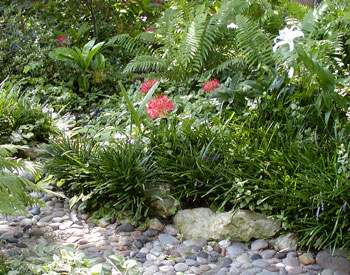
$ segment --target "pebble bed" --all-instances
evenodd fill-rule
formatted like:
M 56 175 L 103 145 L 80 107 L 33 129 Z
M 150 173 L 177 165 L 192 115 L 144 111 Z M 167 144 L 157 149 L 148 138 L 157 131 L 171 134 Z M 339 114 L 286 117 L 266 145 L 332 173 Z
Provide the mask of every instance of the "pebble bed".
M 202 274 L 215 274 L 219 275 L 228 274 L 260 275 L 309 274 L 334 275 L 345 275 L 350 274 L 350 262 L 344 258 L 340 261 L 332 261 L 331 268 L 324 267 L 324 263 L 329 262 L 330 254 L 324 251 L 317 253 L 310 253 L 299 251 L 282 252 L 274 250 L 266 240 L 261 239 L 255 240 L 250 243 L 232 242 L 225 240 L 217 242 L 182 240 L 177 228 L 171 224 L 164 225 L 160 222 L 152 222 L 153 228 L 142 231 L 128 223 L 120 224 L 105 224 L 98 226 L 87 220 L 87 216 L 69 208 L 68 202 L 54 197 L 46 197 L 39 193 L 33 193 L 32 195 L 45 201 L 47 206 L 38 208 L 29 208 L 30 214 L 19 217 L 0 217 L 0 253 L 9 256 L 16 255 L 21 248 L 32 248 L 37 244 L 45 246 L 49 244 L 73 244 L 75 248 L 84 252 L 88 258 L 92 258 L 97 262 L 105 263 L 107 255 L 122 255 L 137 260 L 143 275 Z

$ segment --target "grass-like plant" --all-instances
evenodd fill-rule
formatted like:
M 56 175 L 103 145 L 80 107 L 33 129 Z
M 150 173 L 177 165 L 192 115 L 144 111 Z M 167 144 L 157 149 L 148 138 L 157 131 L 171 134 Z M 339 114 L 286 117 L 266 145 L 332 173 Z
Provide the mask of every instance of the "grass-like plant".
M 127 140 L 113 143 L 106 145 L 97 144 L 93 140 L 86 138 L 76 137 L 75 140 L 64 139 L 58 140 L 53 144 L 51 152 L 52 157 L 47 164 L 47 169 L 55 178 L 59 186 L 68 191 L 72 197 L 72 201 L 76 202 L 80 200 L 85 201 L 82 207 L 87 207 L 88 210 L 95 211 L 102 207 L 113 210 L 130 211 L 136 220 L 147 214 L 152 199 L 152 195 L 149 191 L 154 178 L 152 177 L 155 169 L 155 164 L 150 161 L 151 151 L 145 152 L 143 147 L 137 142 L 133 143 Z

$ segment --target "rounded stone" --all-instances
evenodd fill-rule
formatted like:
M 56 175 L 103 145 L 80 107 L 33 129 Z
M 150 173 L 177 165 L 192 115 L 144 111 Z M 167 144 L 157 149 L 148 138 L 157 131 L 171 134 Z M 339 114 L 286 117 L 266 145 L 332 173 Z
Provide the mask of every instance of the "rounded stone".
M 185 263 L 178 263 L 174 265 L 174 267 L 175 271 L 180 272 L 184 272 L 188 270 L 189 266 Z
M 233 260 L 230 258 L 227 257 L 223 258 L 222 266 L 224 267 L 228 267 L 232 264 Z
M 143 235 L 147 237 L 152 237 L 156 236 L 159 232 L 160 231 L 152 228 L 147 229 L 143 234 Z
M 197 257 L 208 258 L 209 256 L 209 254 L 207 252 L 203 251 L 199 252 L 197 255 Z
M 190 253 L 192 254 L 188 254 L 184 257 L 187 259 L 189 259 L 196 260 L 197 256 L 196 254 Z
M 179 240 L 176 238 L 170 235 L 166 234 L 160 234 L 158 237 L 159 240 L 161 244 L 166 245 L 166 244 L 177 245 L 179 244 Z
M 117 227 L 117 230 L 120 232 L 131 232 L 135 231 L 135 230 L 134 226 L 129 223 L 125 223 Z
M 251 260 L 255 261 L 254 260 L 262 259 L 262 256 L 258 254 L 254 254 L 251 256 Z
M 206 258 L 201 257 L 197 257 L 196 259 L 197 263 L 201 265 L 206 264 L 208 264 L 208 259 Z
M 19 242 L 17 238 L 7 238 L 6 241 L 8 243 L 18 243 Z
M 157 257 L 155 255 L 151 254 L 147 254 L 146 256 L 146 260 L 149 261 L 153 261 L 157 260 Z
M 219 257 L 220 256 L 214 255 L 209 255 L 208 260 L 210 263 L 214 263 L 218 261 Z
M 251 250 L 262 250 L 268 247 L 268 245 L 267 241 L 266 241 L 262 239 L 260 239 L 253 241 L 251 244 Z
M 23 237 L 23 233 L 21 232 L 15 232 L 13 235 L 13 237 L 18 239 L 22 237 Z
M 34 207 L 36 208 L 31 209 L 29 212 L 33 215 L 39 215 L 40 213 L 40 208 Z
M 28 218 L 24 218 L 26 219 L 21 220 L 20 225 L 20 227 L 24 227 L 28 225 L 32 225 L 32 220 Z
M 179 232 L 177 228 L 173 225 L 169 224 L 171 225 L 165 225 L 163 231 L 166 234 L 173 236 L 177 236 L 177 235 Z
M 314 257 L 312 253 L 308 252 L 309 253 L 304 253 L 298 257 L 300 263 L 306 265 L 311 265 L 315 263 L 315 261 Z
M 197 265 L 197 262 L 194 260 L 190 259 L 186 259 L 185 263 L 189 266 L 193 266 Z
M 162 231 L 164 227 L 164 224 L 161 222 L 156 218 L 152 219 L 151 219 L 149 223 L 149 228 L 155 229 L 159 231 Z
M 270 264 L 265 261 L 261 259 L 256 259 L 258 260 L 254 260 L 253 259 L 252 264 L 254 267 L 263 268 L 267 268 L 269 265 Z
M 242 247 L 236 246 L 229 246 L 226 251 L 227 255 L 233 256 L 237 256 L 242 254 L 246 251 L 241 248 Z
M 306 265 L 303 267 L 307 270 L 314 271 L 322 271 L 323 269 L 322 267 L 318 265 L 311 264 L 310 265 Z
M 283 259 L 286 258 L 287 254 L 288 253 L 283 252 L 279 252 L 275 254 L 275 258 L 279 259 Z

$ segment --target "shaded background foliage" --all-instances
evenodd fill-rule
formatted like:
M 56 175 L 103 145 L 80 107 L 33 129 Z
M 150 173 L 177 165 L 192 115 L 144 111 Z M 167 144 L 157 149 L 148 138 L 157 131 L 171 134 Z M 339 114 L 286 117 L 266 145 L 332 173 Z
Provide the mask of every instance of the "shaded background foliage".
M 349 26 L 350 14 L 347 1 L 324 1 L 314 10 L 291 1 L 268 1 L 260 0 L 238 1 L 124 1 L 91 1 L 8 1 L 0 7 L 0 78 L 17 84 L 12 97 L 17 114 L 31 109 L 25 118 L 14 117 L 10 125 L 11 112 L 1 114 L 0 127 L 6 134 L 0 142 L 12 142 L 10 136 L 21 124 L 31 125 L 35 139 L 48 141 L 50 129 L 43 127 L 61 116 L 70 117 L 75 124 L 51 142 L 51 157 L 46 162 L 48 170 L 60 187 L 77 201 L 83 200 L 80 207 L 111 218 L 117 209 L 139 220 L 151 214 L 151 205 L 158 195 L 155 187 L 162 186 L 167 190 L 162 196 L 176 201 L 183 207 L 206 206 L 216 210 L 248 209 L 275 216 L 282 221 L 285 229 L 294 230 L 299 234 L 301 245 L 317 248 L 330 247 L 349 247 L 349 155 Z M 142 82 L 156 78 L 160 83 L 153 96 L 164 94 L 171 99 L 175 107 L 167 116 L 150 120 L 145 112 L 139 114 L 142 130 L 136 128 L 126 97 L 138 108 L 145 96 L 139 89 Z M 105 42 L 83 71 L 80 58 L 71 62 L 67 58 L 53 58 L 52 52 L 84 51 L 85 46 L 93 43 Z M 296 25 L 304 35 L 293 40 L 294 51 L 288 42 L 273 52 L 276 37 L 284 38 L 279 30 Z M 39 105 L 50 104 L 52 113 L 49 118 L 24 104 L 23 97 Z M 203 85 L 214 78 L 219 87 L 213 91 L 203 91 Z M 123 80 L 127 96 L 121 96 L 118 80 Z M 79 80 L 84 73 L 89 85 L 82 89 Z M 1 110 L 7 110 L 8 101 L 2 100 Z

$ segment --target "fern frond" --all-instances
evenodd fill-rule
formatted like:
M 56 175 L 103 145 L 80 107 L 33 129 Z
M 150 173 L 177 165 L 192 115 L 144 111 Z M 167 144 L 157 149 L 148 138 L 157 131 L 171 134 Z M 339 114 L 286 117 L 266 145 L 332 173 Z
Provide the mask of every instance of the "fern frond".
M 109 42 L 111 44 L 117 43 L 117 46 L 121 47 L 125 53 L 134 56 L 142 54 L 150 53 L 149 48 L 147 44 L 151 39 L 151 35 L 153 38 L 153 34 L 149 33 L 142 33 L 135 37 L 132 37 L 128 34 L 122 34 L 112 37 Z
M 162 71 L 166 69 L 167 67 L 167 63 L 162 59 L 155 56 L 145 55 L 141 55 L 136 57 L 129 63 L 128 63 L 123 72 L 126 73 L 131 73 L 141 71 L 141 72 L 148 71 L 156 70 L 157 71 Z
M 230 69 L 234 69 L 241 68 L 245 66 L 244 63 L 244 59 L 243 59 L 239 57 L 235 57 L 235 58 L 230 59 L 223 62 L 213 69 L 210 71 L 213 73 L 220 73 L 226 70 Z
M 273 39 L 259 28 L 257 22 L 250 20 L 246 17 L 242 15 L 236 16 L 237 33 L 236 37 L 237 41 L 238 51 L 240 51 L 244 57 L 247 63 L 249 68 L 256 67 L 260 67 L 264 65 L 269 66 L 274 66 L 274 59 L 271 42 Z

